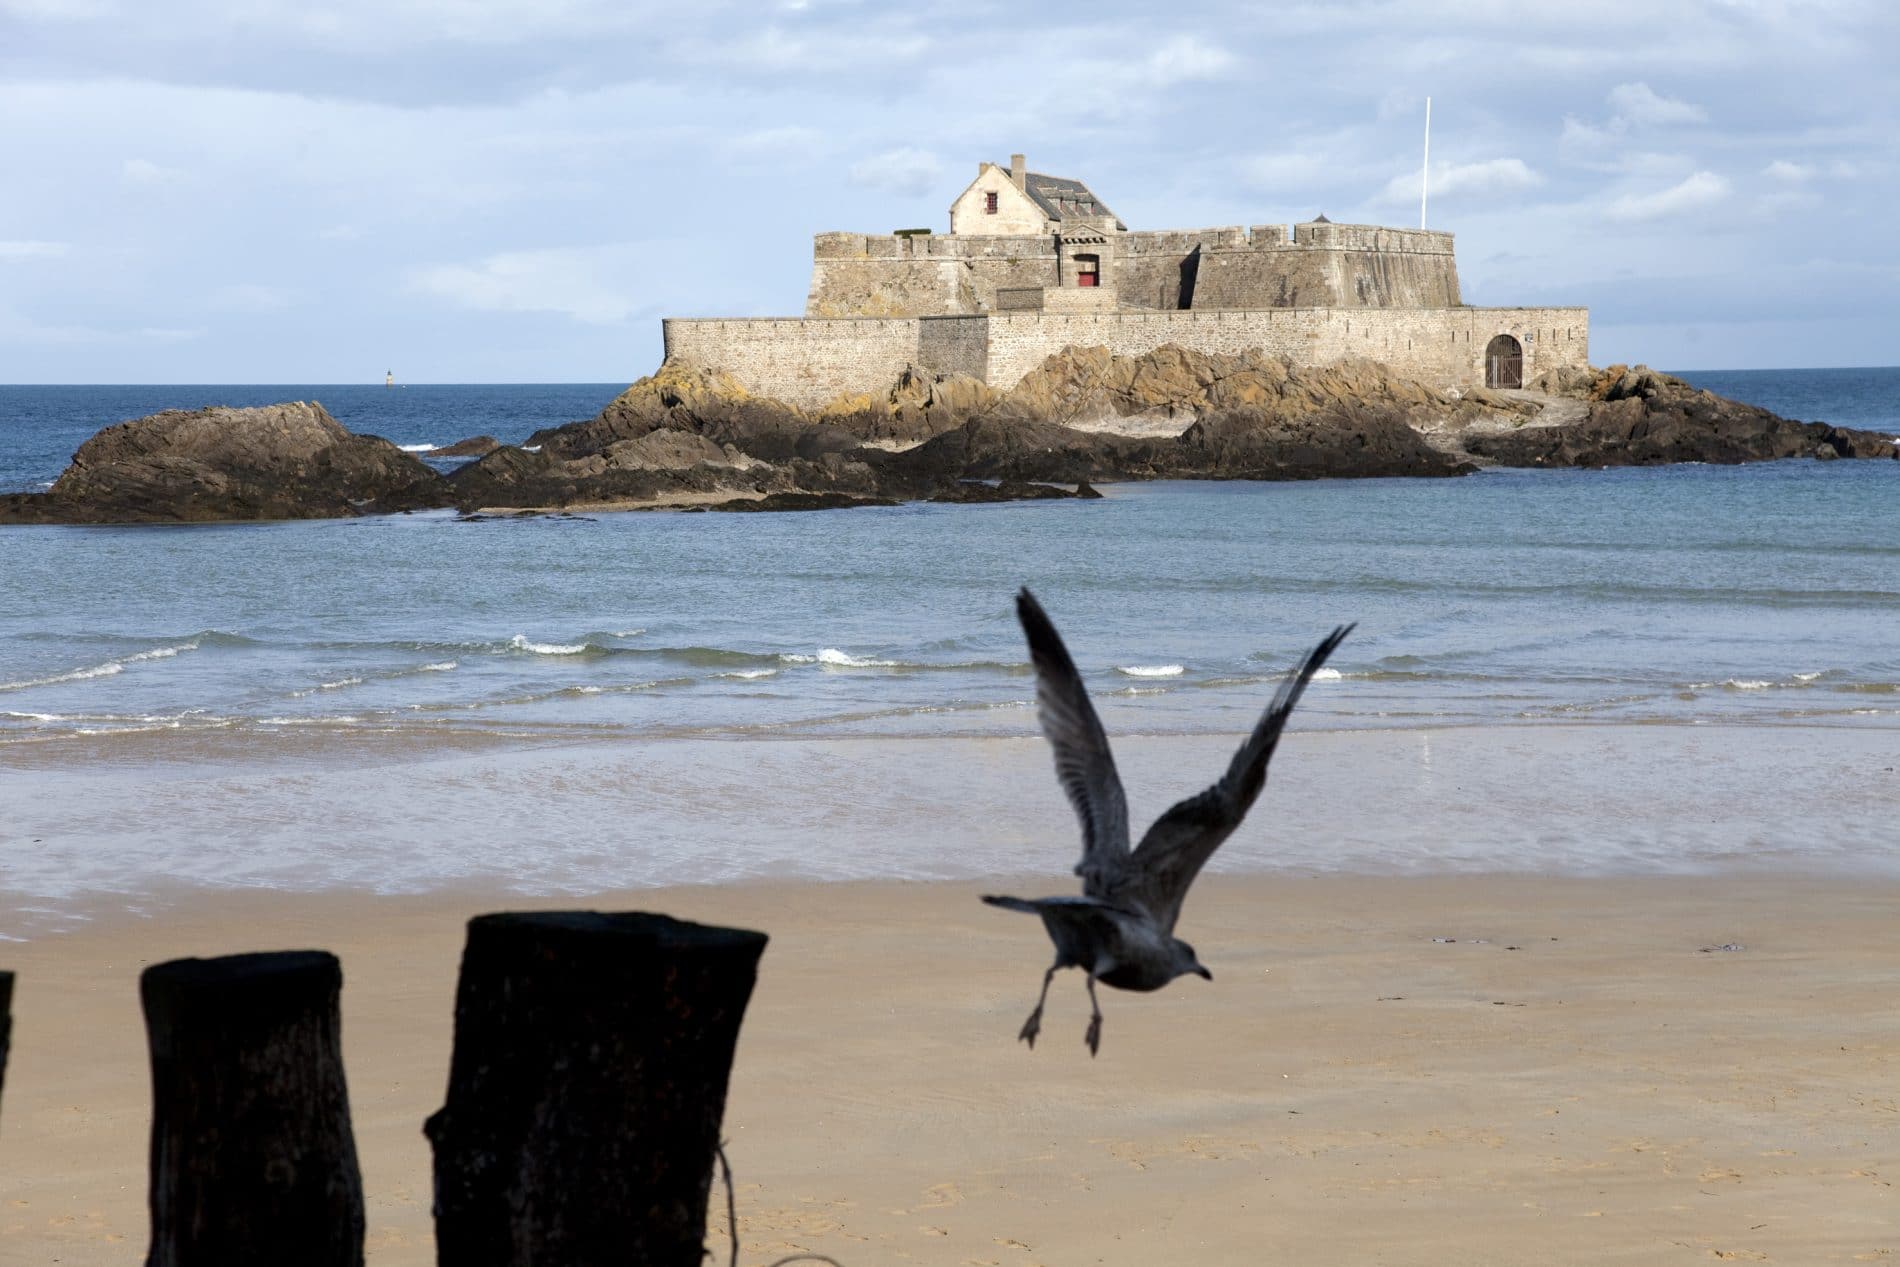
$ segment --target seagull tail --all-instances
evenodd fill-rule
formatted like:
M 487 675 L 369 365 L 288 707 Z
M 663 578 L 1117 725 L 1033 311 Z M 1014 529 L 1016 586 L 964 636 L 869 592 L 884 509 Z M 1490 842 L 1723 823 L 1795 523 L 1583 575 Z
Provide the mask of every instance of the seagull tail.
M 987 904 L 1008 909 L 1034 914 L 1040 914 L 1040 908 L 1031 901 L 1015 897 L 998 895 L 982 895 L 981 900 Z

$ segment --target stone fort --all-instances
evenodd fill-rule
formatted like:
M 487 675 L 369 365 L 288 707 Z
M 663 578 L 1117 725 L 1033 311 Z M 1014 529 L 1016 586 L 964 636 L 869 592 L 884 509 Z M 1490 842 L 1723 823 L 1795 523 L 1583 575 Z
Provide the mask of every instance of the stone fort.
M 1005 389 L 1064 346 L 1098 346 L 1131 357 L 1170 343 L 1206 353 L 1267 352 L 1306 366 L 1366 357 L 1440 388 L 1518 387 L 1548 369 L 1587 365 L 1588 310 L 1580 307 L 1473 307 L 1462 304 L 1451 233 L 1328 222 L 1164 231 L 1130 231 L 1082 181 L 1030 172 L 1021 154 L 1006 168 L 987 162 L 951 206 L 947 236 L 919 228 L 882 235 L 830 231 L 816 235 L 811 283 L 803 318 L 722 319 L 674 318 L 663 321 L 665 355 L 673 363 L 728 372 L 750 391 L 814 409 L 843 396 L 882 393 L 907 369 L 968 375 Z

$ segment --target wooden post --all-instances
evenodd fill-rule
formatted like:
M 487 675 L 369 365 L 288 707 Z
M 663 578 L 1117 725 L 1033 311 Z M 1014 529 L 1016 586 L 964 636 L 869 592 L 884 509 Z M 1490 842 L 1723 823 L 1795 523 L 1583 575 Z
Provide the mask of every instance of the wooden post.
M 359 1267 L 363 1263 L 364 1205 L 349 1113 L 340 1042 L 340 967 L 335 956 L 317 950 L 169 961 L 147 968 L 139 981 L 152 1061 L 153 1101 L 150 1172 L 151 1244 L 146 1267 L 251 1263 L 306 1267 Z
M 513 1265 L 700 1267 L 703 1261 L 707 1202 L 734 1047 L 767 937 L 761 933 L 695 924 L 646 913 L 545 912 L 490 914 L 470 920 L 456 1003 L 454 1046 L 446 1104 L 424 1126 L 434 1150 L 437 1262 L 443 1267 L 507 1267 Z
M 9 1052 L 11 1027 L 10 1005 L 15 975 L 9 971 L 0 971 L 0 1093 L 3 1093 L 5 1071 Z

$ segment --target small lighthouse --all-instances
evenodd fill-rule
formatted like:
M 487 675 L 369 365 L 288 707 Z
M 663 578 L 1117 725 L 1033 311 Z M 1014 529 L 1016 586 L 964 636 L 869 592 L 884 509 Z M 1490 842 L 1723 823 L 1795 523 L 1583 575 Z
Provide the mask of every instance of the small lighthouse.
M 394 384 L 393 377 L 393 369 L 386 371 L 385 384 L 385 388 L 393 388 Z

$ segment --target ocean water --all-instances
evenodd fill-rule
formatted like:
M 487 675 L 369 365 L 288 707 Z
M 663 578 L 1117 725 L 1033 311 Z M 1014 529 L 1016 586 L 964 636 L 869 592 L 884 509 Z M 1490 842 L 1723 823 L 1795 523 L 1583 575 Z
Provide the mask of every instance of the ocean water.
M 1035 589 L 1065 636 L 1115 736 L 1214 736 L 1246 730 L 1287 666 L 1337 622 L 1359 623 L 1299 713 L 1303 730 L 1384 733 L 1482 728 L 1532 735 L 1550 726 L 1745 727 L 1797 746 L 1816 733 L 1854 731 L 1900 747 L 1900 462 L 1801 462 L 1602 471 L 1489 471 L 1463 479 L 1110 485 L 1102 501 L 885 508 L 781 515 L 653 514 L 473 522 L 435 513 L 351 521 L 184 527 L 0 528 L 0 800 L 18 812 L 63 774 L 268 763 L 350 761 L 352 752 L 809 738 L 867 743 L 1034 735 L 1033 686 L 1011 602 L 1019 584 Z M 596 412 L 615 387 L 0 388 L 0 477 L 17 489 L 47 482 L 92 429 L 157 407 L 319 398 L 347 425 L 415 446 L 483 432 L 516 441 L 537 427 Z M 1900 430 L 1900 370 L 1689 375 L 1693 381 L 1806 416 Z M 9 881 L 0 826 L 0 888 Z

